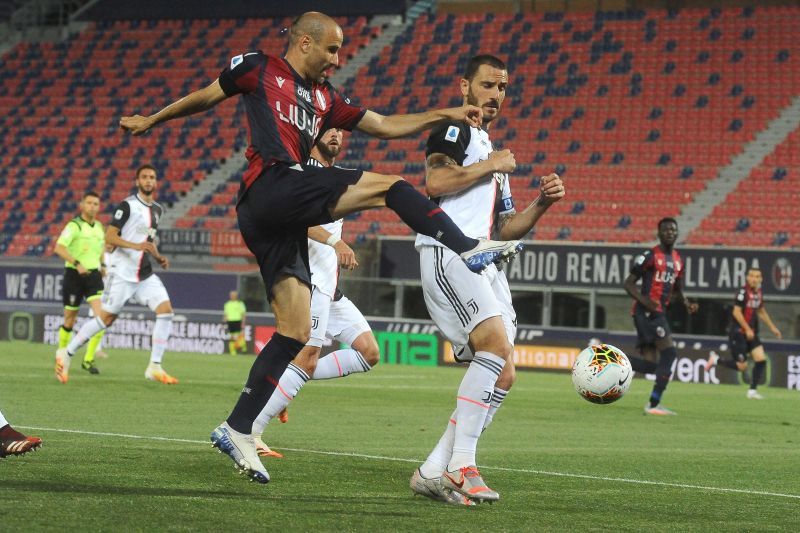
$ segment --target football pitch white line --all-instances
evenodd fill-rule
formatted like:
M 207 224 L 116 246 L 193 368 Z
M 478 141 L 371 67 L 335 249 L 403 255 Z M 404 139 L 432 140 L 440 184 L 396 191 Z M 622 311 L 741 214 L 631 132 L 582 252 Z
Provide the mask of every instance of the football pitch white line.
M 776 497 L 800 500 L 800 494 L 790 494 L 765 491 L 699 485 L 623 478 L 530 469 L 484 466 L 480 469 L 547 476 L 593 480 L 646 485 L 686 489 Z M 74 434 L 144 440 L 210 445 L 210 441 L 153 436 L 147 436 L 117 433 L 25 426 L 16 426 L 23 429 L 38 431 L 48 431 Z M 302 453 L 366 459 L 420 464 L 422 460 L 346 452 L 328 451 L 281 447 L 282 450 Z

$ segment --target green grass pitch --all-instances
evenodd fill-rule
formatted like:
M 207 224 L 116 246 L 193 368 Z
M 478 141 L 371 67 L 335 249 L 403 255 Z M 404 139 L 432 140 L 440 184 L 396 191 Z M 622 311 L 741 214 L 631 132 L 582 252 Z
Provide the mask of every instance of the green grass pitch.
M 649 530 L 666 531 L 797 530 L 800 519 L 800 395 L 796 390 L 764 389 L 765 401 L 746 400 L 744 387 L 671 383 L 663 402 L 680 414 L 667 419 L 641 415 L 651 384 L 637 379 L 625 397 L 613 405 L 593 405 L 576 396 L 569 375 L 520 372 L 517 383 L 479 444 L 478 459 L 484 479 L 502 495 L 500 503 L 457 509 L 412 495 L 407 484 L 412 472 L 436 442 L 450 414 L 463 369 L 379 366 L 369 374 L 308 384 L 290 407 L 289 424 L 271 423 L 264 439 L 286 457 L 265 461 L 273 481 L 264 487 L 247 481 L 236 473 L 230 460 L 209 447 L 208 434 L 230 412 L 253 359 L 248 357 L 167 354 L 164 367 L 182 381 L 175 387 L 145 381 L 146 352 L 112 351 L 110 359 L 99 361 L 101 376 L 89 376 L 74 361 L 69 384 L 60 385 L 52 375 L 53 348 L 34 344 L 0 342 L 0 408 L 14 426 L 45 439 L 40 452 L 0 460 L 0 531 L 163 531 L 524 531 Z

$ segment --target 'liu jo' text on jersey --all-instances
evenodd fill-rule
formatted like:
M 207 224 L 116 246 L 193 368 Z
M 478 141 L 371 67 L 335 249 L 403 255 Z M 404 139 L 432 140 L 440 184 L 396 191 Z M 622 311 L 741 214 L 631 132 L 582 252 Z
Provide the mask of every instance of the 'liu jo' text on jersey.
M 306 81 L 289 64 L 285 59 L 267 55 L 260 52 L 251 52 L 233 57 L 229 65 L 219 75 L 219 84 L 227 96 L 242 94 L 247 115 L 250 133 L 250 145 L 246 153 L 249 165 L 243 177 L 242 192 L 246 190 L 266 167 L 276 162 L 301 163 L 306 161 L 319 134 L 330 128 L 353 129 L 363 117 L 365 110 L 353 105 L 326 81 L 319 83 Z
M 668 254 L 663 249 L 658 245 L 636 257 L 630 272 L 642 278 L 642 284 L 641 291 L 643 295 L 658 303 L 657 312 L 665 312 L 668 307 L 674 285 L 681 277 L 683 270 L 683 265 L 679 253 L 674 249 Z M 634 311 L 640 304 L 636 301 L 634 305 Z

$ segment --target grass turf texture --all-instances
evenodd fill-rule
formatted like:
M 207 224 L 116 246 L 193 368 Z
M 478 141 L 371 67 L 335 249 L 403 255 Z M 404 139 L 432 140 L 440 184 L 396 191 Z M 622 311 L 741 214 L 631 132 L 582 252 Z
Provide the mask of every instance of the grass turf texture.
M 309 383 L 290 407 L 290 423 L 269 425 L 264 439 L 286 457 L 265 461 L 273 481 L 264 487 L 240 478 L 229 459 L 212 451 L 208 434 L 230 412 L 252 362 L 252 357 L 167 354 L 164 367 L 182 381 L 176 387 L 145 381 L 146 352 L 112 350 L 110 359 L 99 361 L 101 376 L 90 376 L 73 360 L 70 383 L 62 385 L 53 378 L 53 348 L 36 344 L 0 343 L 0 408 L 13 425 L 45 440 L 39 453 L 0 460 L 0 522 L 3 531 L 40 530 L 143 530 L 230 531 L 260 528 L 283 531 L 624 530 L 796 530 L 800 513 L 800 396 L 795 390 L 763 389 L 766 401 L 745 400 L 746 387 L 671 384 L 664 399 L 680 416 L 658 418 L 641 415 L 652 384 L 636 379 L 624 399 L 612 405 L 593 405 L 576 396 L 568 374 L 519 373 L 517 384 L 480 442 L 478 458 L 484 479 L 502 495 L 499 504 L 457 509 L 412 495 L 407 484 L 412 472 L 438 440 L 452 409 L 463 369 L 379 366 L 367 375 Z

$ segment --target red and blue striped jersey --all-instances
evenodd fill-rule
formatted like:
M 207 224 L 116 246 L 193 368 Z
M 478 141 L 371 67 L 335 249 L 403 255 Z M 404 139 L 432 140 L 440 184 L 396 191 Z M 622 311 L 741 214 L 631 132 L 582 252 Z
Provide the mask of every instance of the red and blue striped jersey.
M 738 291 L 735 299 L 734 306 L 740 307 L 745 321 L 755 333 L 758 333 L 758 320 L 757 311 L 763 307 L 763 293 L 761 288 L 753 289 L 748 285 L 746 285 Z M 743 333 L 743 331 L 738 322 L 732 317 L 732 328 Z
M 265 168 L 279 161 L 291 163 L 305 163 L 319 135 L 327 129 L 338 128 L 351 131 L 358 123 L 367 110 L 353 105 L 326 80 L 321 83 L 310 83 L 297 73 L 285 59 L 263 54 L 262 52 L 251 52 L 233 57 L 230 63 L 219 75 L 220 86 L 227 96 L 242 94 L 249 125 L 250 143 L 246 153 L 249 165 L 243 176 L 242 193 L 246 190 Z
M 678 252 L 674 249 L 669 253 L 665 252 L 659 244 L 651 249 L 644 252 L 636 257 L 630 272 L 642 279 L 641 293 L 659 304 L 655 312 L 665 312 L 668 307 L 674 285 L 678 282 L 682 275 L 684 266 Z M 640 311 L 646 311 L 637 300 L 633 308 L 633 312 Z

